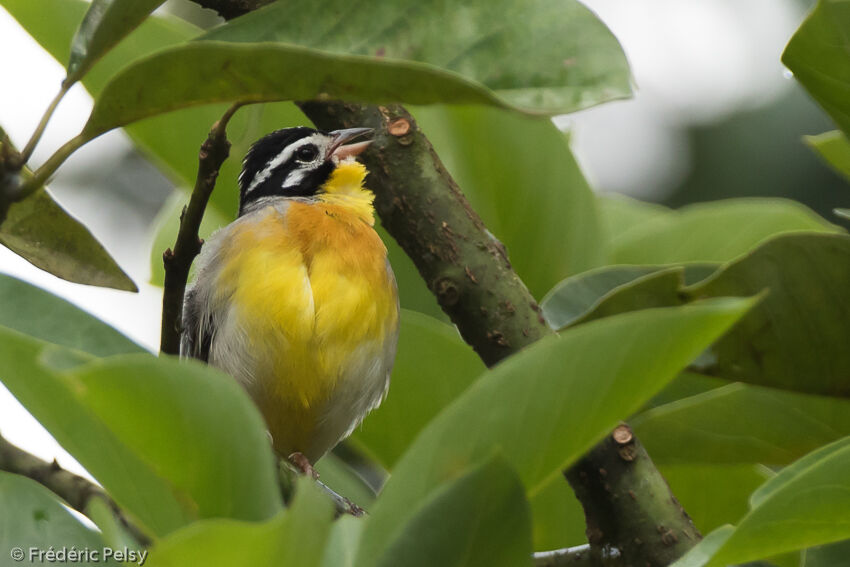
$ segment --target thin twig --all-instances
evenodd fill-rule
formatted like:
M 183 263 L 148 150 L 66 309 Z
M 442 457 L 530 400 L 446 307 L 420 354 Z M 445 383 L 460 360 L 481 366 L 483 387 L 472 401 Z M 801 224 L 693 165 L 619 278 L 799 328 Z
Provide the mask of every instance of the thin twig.
M 284 502 L 289 504 L 294 493 L 296 480 L 302 473 L 295 468 L 286 458 L 280 458 L 278 469 L 279 473 L 278 478 L 280 487 Z M 325 492 L 334 504 L 337 517 L 341 515 L 351 515 L 357 517 L 361 517 L 367 515 L 366 511 L 347 498 L 341 495 L 317 479 L 316 481 L 317 486 Z
M 234 103 L 212 127 L 199 152 L 199 167 L 195 185 L 188 204 L 181 213 L 179 230 L 173 251 L 169 248 L 162 254 L 165 271 L 161 331 L 161 353 L 174 355 L 179 354 L 180 336 L 184 295 L 191 264 L 200 251 L 202 243 L 199 237 L 199 230 L 205 209 L 216 182 L 220 167 L 229 154 L 230 144 L 226 137 L 226 126 L 232 116 L 244 103 Z
M 24 165 L 29 159 L 43 134 L 50 119 L 61 101 L 69 89 L 71 85 L 67 84 L 63 81 L 62 85 L 59 91 L 47 108 L 45 112 L 30 139 L 21 152 L 19 167 Z
M 0 435 L 0 470 L 25 476 L 41 484 L 63 499 L 69 506 L 86 515 L 90 503 L 96 498 L 101 499 L 106 503 L 116 519 L 140 545 L 147 546 L 151 543 L 149 537 L 127 517 L 101 487 L 84 478 L 62 469 L 55 460 L 50 463 L 26 452 L 12 444 Z
M 549 551 L 534 552 L 533 559 L 535 567 L 619 567 L 623 564 L 621 555 L 617 549 L 608 549 L 599 557 L 595 556 L 589 544 Z

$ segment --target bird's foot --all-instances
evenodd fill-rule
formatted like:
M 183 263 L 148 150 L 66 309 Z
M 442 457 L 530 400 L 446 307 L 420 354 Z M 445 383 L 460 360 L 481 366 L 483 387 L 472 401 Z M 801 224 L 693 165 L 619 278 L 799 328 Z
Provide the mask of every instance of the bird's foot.
M 315 480 L 319 480 L 319 475 L 310 462 L 301 452 L 295 452 L 290 454 L 288 458 L 289 462 L 293 464 L 300 472 L 306 476 L 309 476 Z

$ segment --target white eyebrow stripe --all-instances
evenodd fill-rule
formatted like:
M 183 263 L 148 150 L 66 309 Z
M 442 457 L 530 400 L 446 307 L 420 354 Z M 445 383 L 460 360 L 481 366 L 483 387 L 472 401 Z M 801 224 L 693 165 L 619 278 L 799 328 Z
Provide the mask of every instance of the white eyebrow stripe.
M 259 185 L 267 180 L 270 176 L 273 170 L 290 159 L 295 151 L 299 148 L 310 143 L 320 145 L 320 141 L 323 137 L 323 135 L 316 133 L 286 147 L 283 151 L 270 161 L 265 168 L 259 171 L 254 177 L 246 190 L 246 194 L 250 193 Z

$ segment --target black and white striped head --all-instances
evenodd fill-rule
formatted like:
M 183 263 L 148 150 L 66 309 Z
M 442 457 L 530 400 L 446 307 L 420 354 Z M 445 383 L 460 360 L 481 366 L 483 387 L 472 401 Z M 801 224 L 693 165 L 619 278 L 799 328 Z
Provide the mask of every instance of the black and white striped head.
M 239 177 L 240 193 L 239 215 L 250 209 L 250 205 L 268 197 L 306 197 L 315 195 L 326 181 L 341 159 L 357 155 L 367 147 L 370 141 L 348 144 L 344 143 L 373 132 L 371 128 L 355 128 L 325 132 L 305 127 L 278 129 L 254 143 L 243 161 L 243 168 Z

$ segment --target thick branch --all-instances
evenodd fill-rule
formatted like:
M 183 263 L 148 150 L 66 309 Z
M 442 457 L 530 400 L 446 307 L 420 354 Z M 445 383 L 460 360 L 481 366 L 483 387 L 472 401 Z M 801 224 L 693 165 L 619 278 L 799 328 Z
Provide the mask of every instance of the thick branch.
M 114 501 L 97 485 L 84 478 L 62 469 L 55 460 L 49 463 L 30 454 L 13 445 L 0 436 L 0 470 L 25 476 L 41 484 L 63 499 L 69 506 L 86 515 L 89 504 L 96 498 L 105 502 L 117 520 L 138 543 L 144 546 L 151 545 L 148 536 L 132 523 L 122 512 Z
M 182 211 L 178 235 L 173 251 L 169 248 L 163 254 L 163 259 L 165 275 L 164 282 L 161 330 L 161 353 L 174 355 L 179 354 L 181 326 L 184 294 L 191 264 L 200 251 L 202 244 L 198 234 L 205 209 L 216 182 L 220 167 L 229 154 L 230 144 L 226 137 L 226 127 L 229 120 L 241 104 L 236 103 L 213 126 L 199 153 L 199 167 L 195 186 L 192 192 L 189 203 Z
M 588 536 L 592 551 L 597 557 L 604 549 L 617 548 L 630 563 L 652 567 L 668 565 L 681 556 L 702 538 L 689 517 L 670 491 L 667 484 L 628 425 L 622 424 L 582 460 L 565 473 L 584 509 Z

